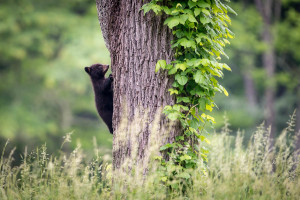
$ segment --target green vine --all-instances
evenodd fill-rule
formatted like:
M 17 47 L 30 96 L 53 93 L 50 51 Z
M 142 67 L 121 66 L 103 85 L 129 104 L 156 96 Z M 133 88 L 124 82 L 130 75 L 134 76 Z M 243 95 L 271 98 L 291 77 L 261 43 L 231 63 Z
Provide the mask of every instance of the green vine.
M 230 7 L 220 0 L 153 0 L 149 3 L 145 4 L 142 8 L 146 14 L 150 9 L 158 15 L 164 13 L 168 16 L 164 23 L 173 31 L 174 39 L 172 42 L 172 47 L 175 51 L 175 60 L 169 64 L 164 60 L 159 60 L 156 65 L 155 71 L 164 70 L 168 70 L 168 74 L 174 76 L 175 80 L 172 86 L 169 90 L 170 94 L 176 96 L 176 104 L 165 106 L 164 112 L 170 120 L 180 120 L 184 133 L 176 137 L 176 141 L 162 146 L 159 150 L 169 152 L 169 160 L 158 157 L 165 172 L 162 176 L 162 181 L 168 183 L 174 189 L 183 181 L 188 182 L 191 176 L 190 169 L 195 169 L 206 163 L 209 151 L 205 148 L 204 143 L 210 143 L 206 136 L 208 134 L 204 127 L 208 124 L 212 125 L 215 123 L 214 118 L 207 114 L 207 110 L 211 112 L 216 105 L 213 99 L 217 91 L 228 95 L 228 93 L 224 87 L 218 83 L 217 78 L 223 78 L 222 69 L 231 70 L 229 66 L 224 63 L 218 62 L 222 55 L 228 58 L 224 51 L 225 44 L 229 44 L 228 38 L 233 38 L 233 33 L 229 30 L 228 25 L 231 21 L 228 15 L 228 11 L 236 14 Z M 205 168 L 201 169 L 205 174 Z

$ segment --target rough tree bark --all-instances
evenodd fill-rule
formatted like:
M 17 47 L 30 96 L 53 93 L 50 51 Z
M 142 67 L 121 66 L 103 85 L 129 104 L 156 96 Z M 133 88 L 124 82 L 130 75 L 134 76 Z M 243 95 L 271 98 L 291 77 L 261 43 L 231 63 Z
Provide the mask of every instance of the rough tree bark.
M 263 65 L 266 71 L 267 77 L 267 84 L 265 92 L 265 96 L 266 102 L 265 110 L 266 126 L 268 127 L 273 124 L 270 137 L 272 139 L 274 138 L 275 130 L 274 121 L 275 123 L 275 112 L 274 105 L 275 89 L 274 76 L 276 64 L 275 58 L 274 41 L 272 34 L 271 28 L 274 21 L 278 20 L 280 13 L 281 5 L 280 0 L 255 0 L 256 6 L 263 20 L 263 33 L 262 38 L 265 43 L 267 47 L 266 51 L 263 54 Z
M 174 99 L 169 95 L 168 91 L 173 81 L 168 78 L 166 73 L 162 72 L 155 74 L 155 64 L 160 59 L 165 59 L 169 63 L 172 59 L 173 55 L 170 44 L 172 37 L 171 32 L 163 24 L 165 17 L 164 15 L 156 16 L 151 11 L 144 16 L 141 6 L 148 1 L 134 0 L 96 0 L 99 20 L 105 42 L 111 56 L 111 67 L 114 80 L 114 102 L 113 125 L 114 132 L 113 139 L 113 165 L 115 170 L 124 165 L 130 168 L 128 165 L 133 165 L 141 164 L 146 166 L 149 158 L 149 150 L 159 152 L 158 148 L 162 144 L 172 140 L 180 131 L 178 124 L 170 124 L 162 113 L 162 109 L 165 105 L 174 103 Z M 127 163 L 129 159 L 132 163 L 131 164 Z

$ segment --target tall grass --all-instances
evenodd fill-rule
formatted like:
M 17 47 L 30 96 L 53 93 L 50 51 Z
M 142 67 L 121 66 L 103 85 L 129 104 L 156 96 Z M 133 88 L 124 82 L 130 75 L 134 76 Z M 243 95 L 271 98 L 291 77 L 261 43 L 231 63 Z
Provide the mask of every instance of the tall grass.
M 193 185 L 185 190 L 184 194 L 180 193 L 181 189 L 169 193 L 159 178 L 159 170 L 154 167 L 150 168 L 147 175 L 139 173 L 139 169 L 132 169 L 116 173 L 112 171 L 111 166 L 102 162 L 96 147 L 93 161 L 87 162 L 81 148 L 77 147 L 71 154 L 60 152 L 60 156 L 55 157 L 47 154 L 47 150 L 45 145 L 28 154 L 25 149 L 22 165 L 11 168 L 13 150 L 8 158 L 1 156 L 0 165 L 0 199 L 300 199 L 300 179 L 299 152 L 294 149 L 295 140 L 289 135 L 298 135 L 293 133 L 293 115 L 287 128 L 283 130 L 279 138 L 275 141 L 269 141 L 269 135 L 270 131 L 262 125 L 258 127 L 248 145 L 243 145 L 243 133 L 238 131 L 236 138 L 230 135 L 227 123 L 220 133 L 214 134 L 211 139 L 212 144 L 209 157 L 208 171 L 206 175 L 195 170 L 192 178 Z

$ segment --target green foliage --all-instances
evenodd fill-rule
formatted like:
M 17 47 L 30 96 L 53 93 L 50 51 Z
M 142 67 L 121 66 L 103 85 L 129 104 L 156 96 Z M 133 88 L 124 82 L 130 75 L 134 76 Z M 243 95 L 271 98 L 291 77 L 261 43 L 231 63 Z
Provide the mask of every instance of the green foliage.
M 7 138 L 13 139 L 14 145 L 20 150 L 26 146 L 30 149 L 34 146 L 47 141 L 49 151 L 53 151 L 59 147 L 58 141 L 65 132 L 74 131 L 74 137 L 81 138 L 82 146 L 87 150 L 92 151 L 91 142 L 94 135 L 99 141 L 103 146 L 105 154 L 111 150 L 112 137 L 108 132 L 106 127 L 99 118 L 94 103 L 92 87 L 89 79 L 82 67 L 98 62 L 105 63 L 110 63 L 109 54 L 101 37 L 95 4 L 93 0 L 68 0 L 64 1 L 54 0 L 49 1 L 27 0 L 13 0 L 1 2 L 0 11 L 0 58 L 0 146 L 3 146 Z M 71 145 L 76 147 L 76 139 Z M 15 160 L 20 158 L 16 155 Z
M 169 92 L 176 97 L 176 104 L 165 106 L 164 112 L 170 120 L 179 120 L 183 129 L 184 134 L 176 138 L 175 142 L 171 144 L 167 144 L 162 147 L 160 151 L 168 151 L 170 158 L 168 161 L 162 159 L 162 164 L 167 172 L 172 165 L 174 169 L 172 176 L 168 176 L 168 179 L 190 180 L 189 169 L 195 169 L 200 165 L 198 157 L 201 157 L 203 162 L 207 162 L 207 157 L 208 151 L 203 143 L 209 143 L 204 126 L 207 124 L 213 125 L 215 123 L 214 118 L 205 113 L 212 110 L 216 106 L 213 99 L 217 91 L 228 95 L 228 93 L 224 87 L 218 83 L 217 79 L 223 77 L 222 69 L 231 70 L 228 65 L 219 62 L 222 56 L 227 57 L 223 49 L 225 45 L 229 43 L 228 38 L 233 38 L 233 33 L 229 30 L 228 25 L 231 21 L 228 16 L 228 12 L 236 13 L 230 7 L 219 0 L 208 0 L 168 1 L 164 4 L 162 0 L 154 0 L 143 6 L 145 13 L 151 10 L 157 14 L 164 13 L 168 16 L 164 23 L 173 31 L 174 39 L 172 42 L 172 48 L 175 49 L 175 60 L 168 65 L 165 60 L 158 60 L 155 71 L 163 70 L 167 70 L 169 75 L 175 76 L 175 80 Z M 173 183 L 172 188 L 177 187 Z
M 265 96 L 266 85 L 272 83 L 276 91 L 276 95 L 274 101 L 275 115 L 276 121 L 274 125 L 275 135 L 278 136 L 279 132 L 275 131 L 282 129 L 285 125 L 285 120 L 288 116 L 299 104 L 298 90 L 300 69 L 299 50 L 300 42 L 298 34 L 300 30 L 299 15 L 299 1 L 287 0 L 282 5 L 280 20 L 272 26 L 272 30 L 273 36 L 276 42 L 274 47 L 276 54 L 276 68 L 273 80 L 266 81 L 266 71 L 263 67 L 262 59 L 262 55 L 269 47 L 262 41 L 263 29 L 263 21 L 253 1 L 235 1 L 231 3 L 232 8 L 238 12 L 238 16 L 232 16 L 232 21 L 231 30 L 236 34 L 235 39 L 230 41 L 230 46 L 224 50 L 230 58 L 226 62 L 232 69 L 233 73 L 228 72 L 224 72 L 225 77 L 230 75 L 230 78 L 221 80 L 222 85 L 231 92 L 230 101 L 225 101 L 221 94 L 216 96 L 215 101 L 219 109 L 215 109 L 213 115 L 216 119 L 216 129 L 222 125 L 218 122 L 226 110 L 234 130 L 241 128 L 245 129 L 245 137 L 249 138 L 254 124 L 258 124 L 261 120 L 265 119 L 263 111 L 266 105 Z M 248 78 L 253 84 L 253 93 L 248 93 L 246 83 Z M 251 99 L 249 99 L 249 95 L 254 98 L 254 105 L 251 105 Z
M 166 177 L 161 178 L 161 171 L 156 168 L 152 160 L 152 167 L 148 167 L 148 173 L 144 175 L 143 167 L 134 165 L 128 173 L 113 171 L 110 166 L 103 162 L 98 153 L 100 149 L 96 145 L 92 160 L 86 161 L 86 156 L 79 146 L 70 153 L 59 151 L 59 156 L 49 155 L 45 145 L 31 152 L 23 152 L 22 165 L 12 167 L 12 157 L 0 157 L 0 199 L 76 199 L 158 199 L 193 199 L 197 200 L 216 199 L 246 200 L 261 199 L 298 199 L 300 194 L 300 170 L 299 155 L 294 149 L 294 140 L 290 137 L 293 133 L 294 116 L 293 115 L 288 127 L 283 130 L 281 135 L 275 142 L 274 148 L 270 149 L 268 137 L 269 131 L 262 126 L 258 127 L 246 148 L 243 144 L 244 140 L 242 132 L 238 132 L 236 137 L 231 137 L 227 123 L 223 128 L 222 132 L 213 135 L 210 139 L 214 145 L 210 150 L 208 161 L 211 170 L 205 175 L 197 169 L 190 169 L 188 173 L 180 173 L 175 177 L 182 179 L 190 179 L 194 183 L 188 187 L 182 181 L 177 184 L 176 180 L 171 180 Z M 168 173 L 179 170 L 175 165 L 168 165 Z M 181 157 L 181 162 L 190 160 L 188 154 Z M 167 185 L 173 185 L 174 189 L 166 191 Z M 7 151 L 4 146 L 3 152 Z M 180 192 L 185 189 L 185 193 Z

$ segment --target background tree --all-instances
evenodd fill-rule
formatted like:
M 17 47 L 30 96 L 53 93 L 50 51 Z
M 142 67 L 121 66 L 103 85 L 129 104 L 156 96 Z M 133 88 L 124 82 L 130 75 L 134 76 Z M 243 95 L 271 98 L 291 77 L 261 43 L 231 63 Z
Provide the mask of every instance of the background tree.
M 266 50 L 263 53 L 263 60 L 262 58 L 264 69 L 265 67 L 267 78 L 266 76 L 265 103 L 265 108 L 266 126 L 268 127 L 274 124 L 275 120 L 274 98 L 275 96 L 276 88 L 274 74 L 275 76 L 275 70 L 276 66 L 274 36 L 272 32 L 272 25 L 280 18 L 281 4 L 281 0 L 268 0 L 264 1 L 260 0 L 255 0 L 256 6 L 263 20 L 263 26 L 262 39 L 266 46 Z M 275 131 L 274 130 L 275 126 L 271 130 L 271 138 L 274 138 Z
M 270 7 L 258 6 L 256 1 L 250 0 L 245 0 L 241 1 L 235 1 L 233 7 L 239 14 L 238 18 L 233 16 L 232 30 L 236 33 L 236 37 L 229 49 L 229 57 L 231 58 L 228 62 L 233 69 L 233 76 L 229 79 L 224 79 L 224 84 L 231 92 L 231 102 L 224 102 L 219 97 L 216 102 L 219 105 L 220 111 L 225 108 L 233 128 L 237 127 L 237 123 L 241 127 L 249 127 L 248 125 L 254 123 L 259 123 L 266 118 L 261 111 L 266 109 L 267 104 L 270 110 L 271 108 L 266 101 L 266 94 L 272 85 L 274 92 L 274 102 L 272 107 L 274 114 L 273 136 L 276 137 L 279 133 L 275 129 L 280 130 L 286 126 L 286 119 L 291 115 L 298 104 L 297 92 L 297 88 L 299 73 L 299 62 L 297 58 L 297 46 L 299 46 L 299 37 L 297 33 L 299 29 L 299 24 L 297 18 L 299 11 L 299 2 L 291 0 L 282 1 L 282 4 L 278 1 L 262 1 L 263 5 L 267 3 L 272 3 L 271 9 L 272 17 L 270 31 L 271 31 L 275 64 L 274 69 L 273 78 L 266 80 L 267 72 L 264 62 L 264 56 L 271 46 L 266 43 L 263 39 L 264 31 L 266 29 L 264 20 L 258 9 L 270 9 Z M 249 100 L 250 94 L 246 88 L 251 88 L 244 79 L 243 83 L 241 78 L 245 70 L 248 75 L 253 81 L 254 85 L 252 94 L 256 94 L 256 103 L 254 107 L 250 109 L 251 101 Z M 222 112 L 217 112 L 217 121 L 221 119 Z M 299 126 L 300 122 L 296 122 L 296 130 L 299 130 Z M 247 98 L 249 104 L 242 106 Z M 250 129 L 246 128 L 246 137 L 249 133 Z M 297 121 L 299 121 L 299 114 L 297 114 Z M 247 117 L 242 113 L 248 113 Z
M 300 133 L 300 48 L 300 39 L 299 35 L 300 27 L 300 6 L 299 2 L 291 0 L 287 0 L 282 2 L 282 18 L 280 22 L 277 26 L 278 34 L 276 41 L 276 45 L 278 61 L 278 65 L 279 71 L 277 75 L 278 84 L 282 93 L 286 96 L 289 96 L 290 101 L 284 101 L 292 105 L 289 106 L 297 110 L 296 115 L 296 125 L 295 129 Z M 297 149 L 300 149 L 300 134 L 298 134 L 298 142 L 296 146 Z

